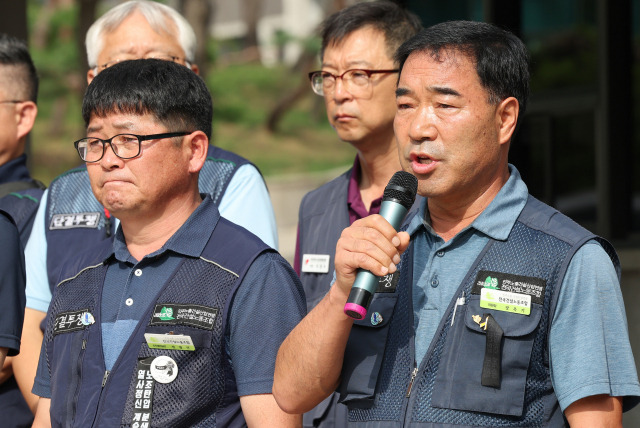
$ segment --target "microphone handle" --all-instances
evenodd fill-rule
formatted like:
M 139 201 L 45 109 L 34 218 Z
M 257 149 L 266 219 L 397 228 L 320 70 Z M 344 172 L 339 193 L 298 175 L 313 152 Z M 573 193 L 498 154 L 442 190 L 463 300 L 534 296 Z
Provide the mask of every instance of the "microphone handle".
M 353 319 L 360 320 L 366 316 L 367 310 L 377 287 L 379 278 L 368 271 L 360 268 L 355 280 L 344 308 L 345 314 Z M 396 231 L 401 226 L 408 209 L 393 200 L 383 200 L 380 211 L 380 215 L 388 221 Z

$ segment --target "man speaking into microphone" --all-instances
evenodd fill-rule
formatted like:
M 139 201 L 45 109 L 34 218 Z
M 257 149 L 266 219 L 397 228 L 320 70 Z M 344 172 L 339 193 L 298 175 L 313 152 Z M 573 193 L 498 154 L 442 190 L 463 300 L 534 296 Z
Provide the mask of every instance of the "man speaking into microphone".
M 622 426 L 622 411 L 637 405 L 640 388 L 626 328 L 626 319 L 619 284 L 619 261 L 612 246 L 549 206 L 531 197 L 515 166 L 507 162 L 512 137 L 525 110 L 529 86 L 529 55 L 523 43 L 512 34 L 487 23 L 461 21 L 436 24 L 403 43 L 395 55 L 399 68 L 394 126 L 402 168 L 418 178 L 419 209 L 410 211 L 398 232 L 380 214 L 358 220 L 343 231 L 336 248 L 335 280 L 329 292 L 289 335 L 278 351 L 273 392 L 278 404 L 289 413 L 305 412 L 335 389 L 349 409 L 348 426 L 373 428 L 420 427 L 503 427 Z M 398 271 L 399 281 L 389 290 L 377 289 L 363 319 L 355 321 L 344 313 L 345 304 L 360 270 L 382 276 Z

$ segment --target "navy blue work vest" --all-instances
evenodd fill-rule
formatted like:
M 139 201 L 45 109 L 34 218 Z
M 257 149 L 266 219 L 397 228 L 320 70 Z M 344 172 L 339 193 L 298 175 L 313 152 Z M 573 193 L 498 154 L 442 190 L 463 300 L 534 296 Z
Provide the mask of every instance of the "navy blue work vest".
M 344 228 L 349 227 L 349 216 L 347 200 L 348 196 L 348 187 L 352 169 L 322 186 L 306 194 L 301 202 L 299 210 L 298 232 L 299 236 L 299 258 L 303 262 L 303 254 L 330 255 L 327 273 L 300 272 L 300 277 L 304 290 L 307 303 L 307 311 L 313 309 L 329 290 L 335 268 L 334 264 L 336 244 Z
M 60 269 L 66 259 L 76 257 L 88 249 L 105 241 L 112 242 L 115 231 L 114 222 L 94 196 L 90 184 L 86 167 L 82 166 L 59 176 L 50 185 L 46 203 L 45 230 L 47 237 L 47 268 L 49 283 L 51 290 L 59 282 Z M 237 155 L 214 146 L 209 146 L 207 159 L 199 175 L 199 184 L 200 192 L 210 194 L 215 204 L 219 205 L 230 181 L 239 167 L 250 162 Z
M 24 250 L 28 239 L 31 232 L 38 206 L 40 200 L 44 191 L 45 186 L 41 182 L 33 181 L 32 183 L 33 187 L 28 189 L 14 191 L 0 198 L 0 209 L 6 211 L 14 220 L 19 230 L 22 249 Z
M 329 255 L 329 264 L 327 273 L 300 272 L 300 277 L 305 294 L 308 312 L 325 296 L 329 289 L 333 278 L 336 244 L 344 228 L 349 227 L 348 196 L 348 190 L 352 169 L 350 169 L 338 177 L 318 188 L 306 194 L 301 202 L 299 210 L 298 232 L 299 236 L 299 259 L 304 263 L 303 254 Z M 313 409 L 303 415 L 303 427 L 342 428 L 347 418 L 347 408 L 337 402 L 338 396 L 334 393 L 319 404 Z
M 395 293 L 376 293 L 369 308 L 369 313 L 380 312 L 383 321 L 375 325 L 367 318 L 355 322 L 346 348 L 340 388 L 341 400 L 349 406 L 349 427 L 385 428 L 416 427 L 563 427 L 566 423 L 551 384 L 548 359 L 548 335 L 560 288 L 571 258 L 585 242 L 595 238 L 602 244 L 620 273 L 619 261 L 611 245 L 587 231 L 562 214 L 530 196 L 506 242 L 491 240 L 476 259 L 448 307 L 422 362 L 415 363 L 413 317 L 411 296 L 413 245 L 403 256 L 399 266 L 401 276 Z M 505 273 L 541 279 L 546 282 L 542 304 L 531 302 L 531 314 L 527 316 L 480 307 L 480 296 L 471 292 L 479 273 L 484 271 Z M 485 351 L 486 333 L 473 319 L 473 315 L 490 313 L 504 331 L 501 366 L 502 375 L 500 389 L 480 384 Z M 457 307 L 453 326 L 452 319 L 457 296 L 465 295 L 465 304 Z M 415 380 L 410 381 L 416 368 Z
M 32 179 L 19 181 L 10 181 L 16 178 L 3 176 L 0 180 L 0 210 L 5 211 L 12 219 L 17 226 L 20 237 L 21 248 L 24 250 L 31 231 L 39 203 L 45 187 L 41 182 Z M 25 428 L 30 427 L 33 421 L 33 415 L 20 391 L 15 378 L 12 376 L 0 385 L 0 415 L 4 416 L 2 426 L 8 428 Z M 15 171 L 22 171 L 27 175 L 26 162 L 26 156 L 13 161 Z M 9 181 L 1 182 L 4 178 Z
M 63 275 L 71 277 L 58 285 L 50 307 L 45 335 L 45 355 L 50 369 L 52 394 L 51 417 L 53 427 L 131 427 L 139 379 L 137 367 L 139 360 L 162 355 L 172 357 L 178 368 L 177 378 L 169 383 L 157 382 L 153 385 L 151 427 L 241 427 L 245 424 L 237 394 L 234 374 L 226 352 L 225 335 L 231 302 L 249 267 L 258 255 L 265 251 L 273 251 L 255 236 L 225 219 L 220 217 L 201 256 L 197 258 L 185 258 L 163 286 L 153 304 L 149 306 L 127 342 L 110 372 L 106 373 L 103 357 L 100 314 L 102 287 L 107 268 L 103 260 L 112 251 L 111 243 L 105 242 L 85 256 L 64 268 Z M 217 312 L 210 326 L 157 321 L 159 307 L 181 305 L 204 307 Z M 151 349 L 146 343 L 144 333 L 165 334 L 169 333 L 189 335 L 196 347 L 195 351 Z M 81 324 L 74 315 L 75 324 L 69 325 L 71 314 L 88 313 L 93 315 L 95 323 Z
M 24 250 L 31 231 L 37 208 L 43 192 L 46 187 L 43 183 L 30 177 L 27 167 L 27 158 L 24 154 L 0 166 L 0 208 L 10 214 L 17 226 L 20 234 L 22 249 Z

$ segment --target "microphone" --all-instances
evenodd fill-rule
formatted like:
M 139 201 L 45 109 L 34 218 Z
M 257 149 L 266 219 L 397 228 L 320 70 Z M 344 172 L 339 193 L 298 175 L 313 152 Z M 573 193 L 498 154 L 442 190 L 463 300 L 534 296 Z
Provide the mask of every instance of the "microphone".
M 389 222 L 393 228 L 397 230 L 402 224 L 407 212 L 414 203 L 416 195 L 418 183 L 417 178 L 413 175 L 404 171 L 398 171 L 393 175 L 385 189 L 383 194 L 383 198 L 379 214 Z M 378 284 L 380 278 L 370 272 L 360 268 L 355 280 L 344 308 L 344 313 L 353 319 L 360 320 L 364 318 Z

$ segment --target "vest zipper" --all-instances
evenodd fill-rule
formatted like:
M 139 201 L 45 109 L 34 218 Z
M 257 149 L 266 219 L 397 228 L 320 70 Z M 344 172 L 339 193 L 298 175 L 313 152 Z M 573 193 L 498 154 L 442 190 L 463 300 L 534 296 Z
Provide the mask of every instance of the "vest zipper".
M 413 384 L 417 375 L 418 369 L 419 368 L 415 366 L 415 362 L 414 364 L 414 368 L 411 374 L 411 376 L 408 387 L 406 395 L 406 398 L 409 398 L 410 396 Z
M 77 407 L 77 401 L 81 385 L 83 366 L 83 359 L 86 348 L 87 338 L 82 337 L 81 345 L 75 363 L 75 370 L 71 374 L 71 383 L 70 385 L 73 389 L 73 393 L 72 400 L 69 401 L 67 405 L 67 422 L 70 427 L 75 419 Z M 86 331 L 83 335 L 86 335 Z
M 112 232 L 111 229 L 111 215 L 109 211 L 105 208 L 104 207 L 105 221 L 105 228 L 106 236 L 107 238 L 111 237 Z
M 103 389 L 107 381 L 108 377 L 110 373 L 110 371 L 108 370 L 106 370 L 103 377 L 102 383 L 102 387 Z
M 94 427 L 100 410 L 101 404 L 101 398 L 106 384 L 109 377 L 110 372 L 109 370 L 105 370 L 101 386 L 101 389 L 98 396 L 98 403 L 96 409 L 96 410 L 91 427 Z

